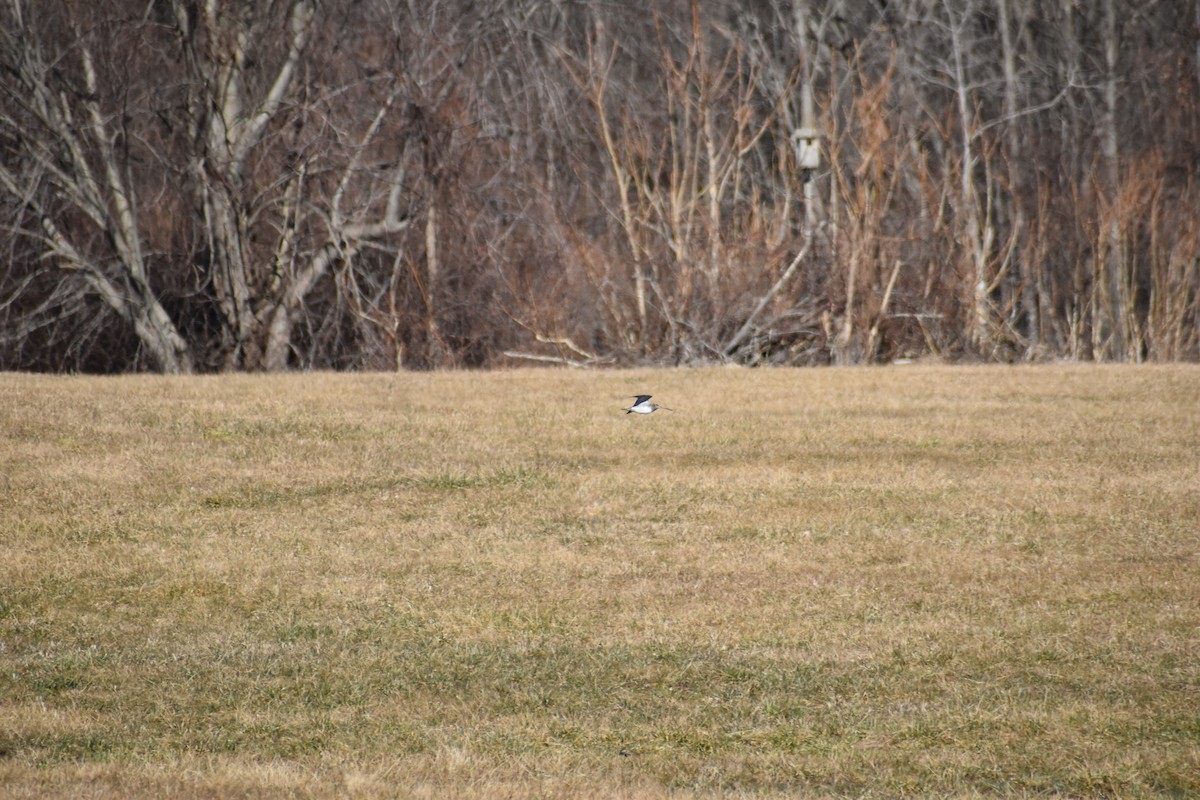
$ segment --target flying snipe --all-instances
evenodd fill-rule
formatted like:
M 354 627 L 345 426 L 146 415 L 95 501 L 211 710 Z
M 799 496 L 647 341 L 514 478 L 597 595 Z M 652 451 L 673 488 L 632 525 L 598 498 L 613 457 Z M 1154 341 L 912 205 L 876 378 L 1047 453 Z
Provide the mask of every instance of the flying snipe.
M 673 410 L 664 406 L 650 402 L 651 395 L 643 394 L 634 396 L 635 402 L 629 407 L 624 409 L 627 413 L 650 414 L 659 409 L 670 411 Z

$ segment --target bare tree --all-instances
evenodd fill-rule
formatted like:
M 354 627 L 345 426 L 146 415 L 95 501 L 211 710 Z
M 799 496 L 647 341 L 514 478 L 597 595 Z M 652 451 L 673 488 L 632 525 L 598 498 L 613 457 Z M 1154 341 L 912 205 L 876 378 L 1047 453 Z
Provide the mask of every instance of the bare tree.
M 756 0 L 750 3 L 508 0 L 283 0 L 260 4 L 215 0 L 0 2 L 0 368 L 188 371 L 427 367 L 539 361 L 576 365 L 734 361 L 750 364 L 852 363 L 923 354 L 988 359 L 1200 359 L 1200 264 L 1196 247 L 1200 200 L 1193 161 L 1200 121 L 1193 3 L 1038 3 L 1027 0 Z
M 287 368 L 293 329 L 306 297 L 334 263 L 352 260 L 364 242 L 395 236 L 409 225 L 402 203 L 404 163 L 401 157 L 393 168 L 364 172 L 363 155 L 372 150 L 388 116 L 396 111 L 396 91 L 386 92 L 367 108 L 348 115 L 344 97 L 363 98 L 356 75 L 345 76 L 345 83 L 326 85 L 304 77 L 307 55 L 319 10 L 311 0 L 290 0 L 281 16 L 270 6 L 239 5 L 229 9 L 217 0 L 198 4 L 172 0 L 175 24 L 190 75 L 185 102 L 189 139 L 197 145 L 188 155 L 188 167 L 204 229 L 207 273 L 224 322 L 224 367 L 275 370 Z M 267 35 L 274 25 L 284 33 L 279 38 Z M 290 138 L 282 124 L 286 119 L 293 126 Z
M 206 236 L 207 266 L 215 297 L 225 323 L 224 368 L 279 366 L 265 361 L 268 354 L 277 361 L 281 347 L 275 342 L 262 343 L 261 329 L 276 337 L 287 333 L 286 308 L 306 281 L 304 272 L 285 288 L 278 279 L 277 266 L 251 247 L 255 208 L 248 196 L 253 190 L 249 162 L 268 135 L 269 128 L 294 89 L 313 24 L 316 7 L 310 0 L 290 0 L 285 11 L 283 53 L 257 52 L 251 49 L 275 41 L 263 34 L 265 27 L 280 24 L 267 7 L 239 4 L 229 7 L 217 0 L 200 3 L 172 0 L 175 24 L 190 75 L 185 103 L 189 139 L 197 144 L 187 159 Z M 284 193 L 293 195 L 304 172 L 284 174 Z M 282 316 L 274 313 L 282 305 Z
M 140 217 L 140 199 L 134 172 L 136 160 L 157 158 L 150 142 L 138 138 L 128 109 L 146 104 L 147 85 L 109 80 L 101 71 L 113 68 L 104 35 L 120 36 L 130 45 L 152 46 L 149 30 L 108 32 L 103 7 L 92 18 L 82 14 L 82 6 L 64 5 L 47 14 L 47 6 L 27 0 L 10 0 L 0 17 L 0 59 L 8 79 L 3 82 L 5 101 L 0 108 L 0 130 L 7 141 L 6 156 L 0 163 L 0 187 L 20 205 L 27 222 L 20 229 L 56 273 L 57 293 L 68 283 L 80 284 L 134 329 L 154 368 L 171 374 L 193 370 L 192 351 L 162 303 Z

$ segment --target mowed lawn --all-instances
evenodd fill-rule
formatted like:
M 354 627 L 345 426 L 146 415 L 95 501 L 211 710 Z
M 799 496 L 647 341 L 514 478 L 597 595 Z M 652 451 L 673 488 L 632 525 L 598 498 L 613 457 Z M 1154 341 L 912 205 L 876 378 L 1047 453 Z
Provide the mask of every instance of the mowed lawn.
M 1200 796 L 1200 367 L 1192 365 L 660 370 L 112 378 L 0 375 L 0 797 L 469 798 L 1044 796 Z M 646 392 L 675 411 L 625 416 L 631 394 Z

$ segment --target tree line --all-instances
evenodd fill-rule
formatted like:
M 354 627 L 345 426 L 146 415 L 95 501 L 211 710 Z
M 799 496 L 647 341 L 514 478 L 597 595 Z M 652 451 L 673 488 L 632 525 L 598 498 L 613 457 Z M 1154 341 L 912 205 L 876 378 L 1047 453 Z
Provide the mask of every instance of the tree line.
M 0 369 L 183 373 L 239 370 L 435 368 L 547 362 L 577 366 L 716 363 L 800 365 L 869 363 L 903 359 L 1162 361 L 1200 359 L 1200 6 L 1185 0 L 673 0 L 5 0 L 0 15 Z

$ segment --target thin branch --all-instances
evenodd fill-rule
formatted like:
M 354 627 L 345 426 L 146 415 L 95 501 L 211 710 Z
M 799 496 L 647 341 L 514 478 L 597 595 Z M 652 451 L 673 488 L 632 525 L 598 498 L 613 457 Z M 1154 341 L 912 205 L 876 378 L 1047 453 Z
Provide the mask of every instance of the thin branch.
M 311 30 L 315 7 L 310 0 L 298 0 L 292 8 L 289 27 L 291 35 L 288 53 L 267 94 L 254 112 L 239 125 L 233 151 L 233 162 L 241 165 L 269 122 L 276 114 L 290 86 Z
M 753 310 L 737 333 L 721 349 L 722 353 L 727 357 L 731 355 L 753 329 L 757 318 L 788 281 L 811 249 L 812 240 L 809 236 L 805 241 L 803 246 L 783 273 L 767 293 L 761 297 Z

